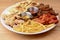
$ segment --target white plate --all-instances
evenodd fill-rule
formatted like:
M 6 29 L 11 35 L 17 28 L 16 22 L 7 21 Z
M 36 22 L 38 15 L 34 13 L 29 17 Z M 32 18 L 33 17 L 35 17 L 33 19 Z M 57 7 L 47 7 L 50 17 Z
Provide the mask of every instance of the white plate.
M 40 32 L 33 33 L 29 33 L 19 32 L 16 31 L 12 29 L 14 28 L 9 27 L 11 26 L 6 25 L 2 17 L 0 17 L 0 20 L 3 26 L 9 30 L 16 33 L 21 34 L 28 35 L 39 34 L 46 32 L 52 29 L 57 25 L 55 23 L 55 25 L 44 30 Z M 9 7 L 2 12 L 2 14 L 3 14 L 7 13 L 10 8 L 14 6 L 11 6 Z M 58 16 L 57 17 L 58 19 Z

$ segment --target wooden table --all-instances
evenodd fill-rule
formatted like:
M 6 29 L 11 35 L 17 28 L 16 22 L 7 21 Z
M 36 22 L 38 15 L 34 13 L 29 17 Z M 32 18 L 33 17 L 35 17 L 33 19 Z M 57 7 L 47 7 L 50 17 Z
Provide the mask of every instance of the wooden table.
M 60 21 L 57 26 L 52 30 L 43 34 L 30 36 L 22 35 L 17 34 L 10 31 L 3 27 L 3 26 L 0 22 L 0 40 L 60 40 Z M 52 7 L 53 7 L 56 12 L 60 13 L 60 0 L 39 0 L 35 2 L 45 3 L 43 4 L 48 4 Z M 4 9 L 11 5 L 16 3 L 17 2 L 22 1 L 20 0 L 0 0 L 0 15 Z M 34 0 L 34 1 L 35 1 L 36 0 Z M 60 15 L 60 14 L 59 13 L 59 15 Z

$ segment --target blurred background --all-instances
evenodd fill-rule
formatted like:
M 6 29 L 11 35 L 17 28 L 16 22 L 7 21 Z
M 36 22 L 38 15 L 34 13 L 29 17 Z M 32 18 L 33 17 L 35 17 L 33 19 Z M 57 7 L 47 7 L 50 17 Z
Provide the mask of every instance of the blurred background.
M 60 20 L 58 24 L 59 25 L 55 26 L 57 27 L 52 30 L 43 34 L 30 36 L 22 35 L 17 34 L 10 31 L 3 27 L 3 26 L 0 22 L 0 40 L 60 40 Z M 60 17 L 60 0 L 32 0 L 33 1 L 41 3 L 48 4 L 58 13 L 59 13 L 59 19 Z M 12 5 L 18 2 L 25 1 L 27 0 L 1 0 L 0 1 L 0 16 L 1 14 L 3 11 L 3 10 Z M 28 0 L 29 1 L 31 0 Z

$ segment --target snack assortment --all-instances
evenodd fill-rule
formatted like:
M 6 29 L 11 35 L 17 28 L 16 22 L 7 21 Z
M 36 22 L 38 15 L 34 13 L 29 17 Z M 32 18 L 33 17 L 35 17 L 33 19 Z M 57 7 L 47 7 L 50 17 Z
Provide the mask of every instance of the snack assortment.
M 1 16 L 4 18 L 6 24 L 10 26 L 15 30 L 19 32 L 31 33 L 38 32 L 39 32 L 48 28 L 52 26 L 53 26 L 58 23 L 58 20 L 56 16 L 59 14 L 55 13 L 55 12 L 52 7 L 51 9 L 49 5 L 45 5 L 41 3 L 31 2 L 23 1 L 25 2 L 20 2 L 14 5 L 8 10 L 10 14 L 4 15 Z

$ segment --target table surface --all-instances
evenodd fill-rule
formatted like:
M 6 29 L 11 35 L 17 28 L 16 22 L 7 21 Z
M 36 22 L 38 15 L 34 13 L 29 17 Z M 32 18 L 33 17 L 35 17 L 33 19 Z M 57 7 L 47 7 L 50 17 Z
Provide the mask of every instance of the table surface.
M 60 40 L 60 27 L 59 23 L 60 25 L 60 21 L 55 28 L 50 31 L 43 34 L 37 35 L 28 36 L 24 35 L 17 34 L 10 31 L 3 27 L 3 26 L 0 22 L 0 40 Z M 53 6 L 53 8 L 56 12 L 60 13 L 60 0 L 39 0 L 35 2 L 45 3 L 43 4 L 49 4 L 52 8 Z M 9 6 L 14 4 L 22 0 L 0 0 L 0 16 L 2 12 L 2 11 Z M 36 0 L 32 0 L 34 1 Z M 59 15 L 60 15 L 60 14 L 59 13 Z M 59 17 L 60 19 L 60 16 Z

